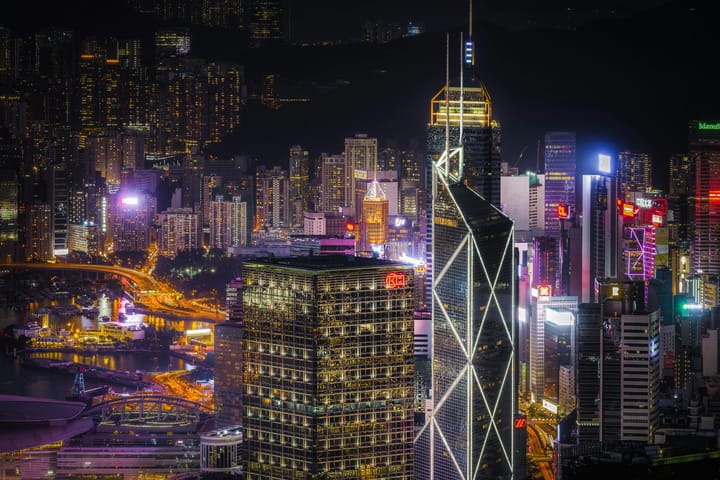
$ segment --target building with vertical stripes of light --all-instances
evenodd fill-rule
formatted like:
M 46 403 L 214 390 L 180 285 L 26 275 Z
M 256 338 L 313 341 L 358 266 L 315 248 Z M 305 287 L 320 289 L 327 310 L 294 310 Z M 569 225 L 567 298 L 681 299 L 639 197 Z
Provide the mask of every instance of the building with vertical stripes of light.
M 414 365 L 413 345 L 414 325 L 414 268 L 406 264 L 353 256 L 335 255 L 259 259 L 245 262 L 242 268 L 243 336 L 243 424 L 247 457 L 244 473 L 248 480 L 266 479 L 271 480 L 337 478 L 381 478 L 391 480 L 412 480 L 413 471 Z
M 516 454 L 514 428 L 516 410 L 515 325 L 515 271 L 514 222 L 499 210 L 499 160 L 496 173 L 493 152 L 494 124 L 492 120 L 490 99 L 484 84 L 473 75 L 473 43 L 468 41 L 465 45 L 465 62 L 459 80 L 451 85 L 449 80 L 431 102 L 431 121 L 428 127 L 428 151 L 431 173 L 429 233 L 431 274 L 430 295 L 433 327 L 432 348 L 432 409 L 416 435 L 416 479 L 469 479 L 484 478 L 513 479 Z M 466 73 L 468 86 L 463 86 Z

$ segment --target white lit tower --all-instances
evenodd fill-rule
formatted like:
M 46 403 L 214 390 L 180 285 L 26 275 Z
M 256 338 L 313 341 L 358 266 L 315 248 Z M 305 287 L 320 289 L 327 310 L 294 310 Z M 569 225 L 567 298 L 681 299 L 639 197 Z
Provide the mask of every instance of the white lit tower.
M 471 76 L 469 88 L 463 85 L 464 77 L 474 71 L 473 42 L 463 43 L 465 61 L 458 82 L 451 86 L 449 80 L 432 101 L 431 122 L 428 128 L 428 150 L 431 157 L 430 259 L 432 266 L 430 290 L 433 328 L 432 347 L 432 408 L 416 435 L 415 479 L 444 479 L 513 478 L 516 454 L 513 440 L 516 397 L 514 301 L 515 291 L 514 268 L 514 224 L 491 200 L 495 197 L 489 172 L 484 176 L 479 166 L 490 166 L 492 125 L 489 97 L 482 82 Z M 492 181 L 500 180 L 499 173 Z

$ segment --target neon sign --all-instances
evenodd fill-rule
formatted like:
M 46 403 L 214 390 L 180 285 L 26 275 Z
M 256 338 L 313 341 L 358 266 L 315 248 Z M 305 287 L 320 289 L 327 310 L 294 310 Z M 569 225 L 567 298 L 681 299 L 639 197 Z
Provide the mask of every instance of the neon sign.
M 514 420 L 514 428 L 517 429 L 522 429 L 526 427 L 527 423 L 527 419 L 524 417 L 519 417 Z
M 387 287 L 391 289 L 398 288 L 406 286 L 407 282 L 407 274 L 403 272 L 388 272 L 385 277 L 385 283 Z
M 542 285 L 538 287 L 538 296 L 545 297 L 549 297 L 551 293 L 551 287 L 548 285 Z
M 557 207 L 557 214 L 559 218 L 564 219 L 568 219 L 569 215 L 568 205 L 564 204 L 558 204 Z
M 698 127 L 701 130 L 720 130 L 720 122 L 713 123 L 699 122 Z
M 635 206 L 634 204 L 630 203 L 623 203 L 622 206 L 622 216 L 625 217 L 631 218 L 635 216 L 638 212 L 639 211 Z

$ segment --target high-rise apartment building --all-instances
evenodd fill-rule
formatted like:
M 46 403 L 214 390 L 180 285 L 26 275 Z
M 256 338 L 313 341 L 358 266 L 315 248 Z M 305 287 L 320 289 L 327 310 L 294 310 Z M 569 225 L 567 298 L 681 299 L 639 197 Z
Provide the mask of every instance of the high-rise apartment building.
M 227 251 L 230 247 L 243 246 L 247 246 L 249 241 L 248 222 L 248 207 L 247 202 L 242 200 L 241 196 L 234 196 L 229 200 L 225 200 L 224 195 L 219 195 L 211 202 L 209 228 L 209 248 L 218 248 Z
M 255 229 L 274 229 L 283 232 L 284 236 L 288 236 L 291 224 L 289 198 L 289 186 L 290 182 L 287 169 L 275 166 L 269 170 L 264 167 L 259 168 L 256 173 L 255 208 Z
M 199 238 L 200 231 L 197 213 L 193 213 L 192 209 L 178 208 L 170 208 L 159 215 L 158 250 L 158 254 L 165 257 L 174 258 L 180 251 L 189 251 L 195 249 L 200 248 L 201 244 Z
M 26 261 L 31 262 L 35 261 L 44 262 L 54 259 L 53 251 L 52 220 L 52 209 L 50 204 L 37 202 L 30 205 L 26 216 L 27 222 L 26 230 L 27 234 L 27 246 L 25 252 L 25 257 Z
M 413 479 L 413 396 L 414 374 L 413 343 L 413 270 L 410 266 L 380 260 L 348 256 L 311 256 L 247 261 L 242 268 L 244 407 L 243 424 L 247 457 L 245 476 L 250 480 L 324 477 Z

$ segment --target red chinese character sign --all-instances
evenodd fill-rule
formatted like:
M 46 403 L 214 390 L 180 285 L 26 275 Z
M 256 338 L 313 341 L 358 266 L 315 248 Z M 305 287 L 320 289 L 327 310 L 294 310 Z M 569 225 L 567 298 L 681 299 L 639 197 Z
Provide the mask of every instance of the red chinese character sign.
M 385 283 L 388 288 L 392 289 L 406 286 L 407 282 L 407 274 L 403 272 L 388 272 L 385 277 Z

